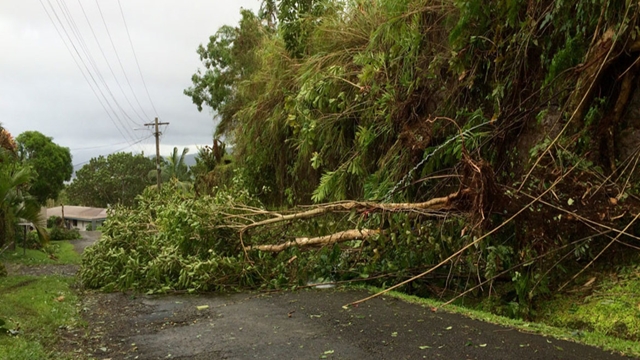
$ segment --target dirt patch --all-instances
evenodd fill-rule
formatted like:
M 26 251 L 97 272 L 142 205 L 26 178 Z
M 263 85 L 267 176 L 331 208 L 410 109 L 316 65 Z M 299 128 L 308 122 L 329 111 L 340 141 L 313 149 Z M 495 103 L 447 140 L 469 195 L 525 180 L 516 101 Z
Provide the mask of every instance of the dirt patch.
M 84 318 L 89 324 L 88 329 L 61 329 L 64 340 L 59 345 L 70 352 L 82 353 L 100 359 L 318 359 L 410 359 L 433 358 L 456 359 L 616 359 L 623 358 L 588 346 L 544 337 L 469 319 L 459 315 L 432 311 L 428 308 L 387 297 L 380 297 L 353 308 L 343 309 L 342 305 L 366 296 L 367 292 L 350 290 L 311 290 L 267 295 L 245 293 L 226 295 L 172 296 L 137 296 L 119 293 L 106 294 L 94 292 L 86 293 L 82 305 Z
M 80 267 L 77 265 L 56 265 L 52 264 L 44 265 L 27 265 L 8 263 L 5 265 L 9 276 L 10 275 L 44 276 L 51 275 L 74 276 Z

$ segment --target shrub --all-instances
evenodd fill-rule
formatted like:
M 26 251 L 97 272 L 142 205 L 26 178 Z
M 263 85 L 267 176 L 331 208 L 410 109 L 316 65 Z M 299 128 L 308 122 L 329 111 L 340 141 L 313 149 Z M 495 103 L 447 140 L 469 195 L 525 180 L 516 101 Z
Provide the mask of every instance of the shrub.
M 93 229 L 92 230 L 92 225 L 90 224 L 86 226 L 85 230 L 88 231 L 92 231 Z
M 62 225 L 62 218 L 58 216 L 50 216 L 47 220 L 47 228 L 51 228 L 58 227 Z
M 78 230 L 76 229 L 70 229 L 70 230 L 60 227 L 55 227 L 51 229 L 50 234 L 50 239 L 53 240 L 73 240 L 81 238 L 81 237 Z

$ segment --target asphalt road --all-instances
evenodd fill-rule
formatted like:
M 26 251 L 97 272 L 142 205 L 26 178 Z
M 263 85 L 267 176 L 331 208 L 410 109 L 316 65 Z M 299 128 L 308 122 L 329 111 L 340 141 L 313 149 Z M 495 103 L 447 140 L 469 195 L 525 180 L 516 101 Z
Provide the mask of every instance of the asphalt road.
M 342 305 L 366 296 L 367 292 L 350 290 L 303 290 L 303 291 L 261 295 L 252 294 L 138 297 L 120 293 L 105 294 L 97 293 L 85 300 L 86 317 L 94 331 L 88 338 L 94 337 L 94 343 L 85 343 L 85 350 L 102 359 L 368 359 L 579 359 L 622 359 L 622 356 L 608 353 L 596 348 L 519 331 L 439 311 L 434 313 L 428 308 L 389 297 L 380 297 L 353 308 L 343 309 Z
M 388 359 L 591 359 L 625 359 L 622 355 L 608 353 L 597 348 L 520 331 L 484 322 L 406 302 L 390 297 L 381 296 L 355 307 L 344 309 L 343 305 L 370 295 L 365 291 L 332 289 L 326 290 L 309 289 L 295 292 L 281 292 L 269 294 L 248 293 L 195 295 L 149 296 L 119 293 L 86 292 L 82 297 L 83 318 L 88 322 L 87 328 L 69 329 L 63 333 L 62 347 L 100 359 Z M 96 241 L 100 233 L 84 233 L 83 239 L 74 243 L 79 252 Z

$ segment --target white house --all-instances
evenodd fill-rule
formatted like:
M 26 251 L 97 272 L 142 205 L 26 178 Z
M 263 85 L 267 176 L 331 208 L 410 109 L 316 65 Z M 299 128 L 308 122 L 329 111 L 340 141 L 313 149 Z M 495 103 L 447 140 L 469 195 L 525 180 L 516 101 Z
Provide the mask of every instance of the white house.
M 80 230 L 85 230 L 88 225 L 91 225 L 91 229 L 94 230 L 106 220 L 107 216 L 107 209 L 103 208 L 97 208 L 78 206 L 61 206 L 47 209 L 47 218 L 54 216 L 63 217 L 70 228 L 76 228 Z

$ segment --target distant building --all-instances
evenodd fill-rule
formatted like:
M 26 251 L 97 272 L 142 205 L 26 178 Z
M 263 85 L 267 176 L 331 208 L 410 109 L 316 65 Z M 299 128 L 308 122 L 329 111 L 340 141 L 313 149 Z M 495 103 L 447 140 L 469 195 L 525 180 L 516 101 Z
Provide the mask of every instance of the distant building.
M 107 209 L 103 208 L 97 208 L 78 206 L 64 206 L 64 216 L 62 215 L 63 207 L 56 207 L 47 209 L 47 218 L 53 216 L 64 217 L 68 228 L 76 228 L 80 230 L 85 230 L 88 225 L 91 225 L 91 229 L 94 230 L 106 220 L 107 216 Z

